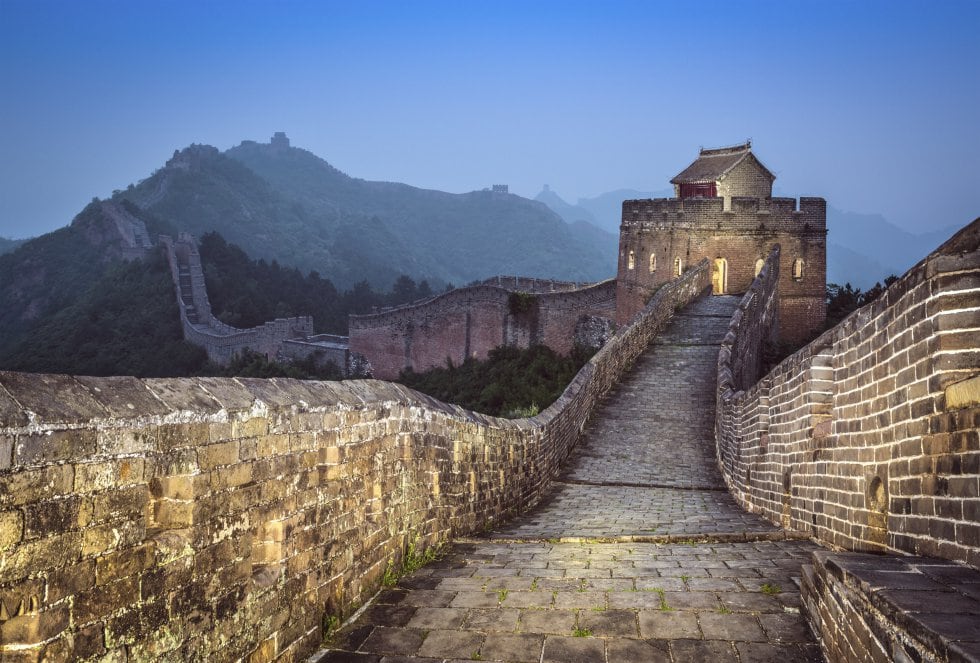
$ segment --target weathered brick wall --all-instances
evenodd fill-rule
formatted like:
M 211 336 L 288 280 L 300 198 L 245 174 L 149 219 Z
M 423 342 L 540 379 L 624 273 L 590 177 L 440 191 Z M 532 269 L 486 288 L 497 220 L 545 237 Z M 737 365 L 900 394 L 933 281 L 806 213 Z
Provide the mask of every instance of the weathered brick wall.
M 906 273 L 880 297 L 787 359 L 754 386 L 738 392 L 738 376 L 719 388 L 717 423 L 719 457 L 731 491 L 744 506 L 790 528 L 812 532 L 818 539 L 847 549 L 898 551 L 958 560 L 980 568 L 980 438 L 980 218 Z M 737 337 L 755 323 L 743 316 L 731 335 Z
M 365 355 L 371 364 L 376 378 L 394 379 L 406 366 L 420 372 L 436 366 L 443 366 L 448 358 L 458 365 L 468 358 L 485 359 L 490 350 L 502 345 L 526 348 L 533 344 L 544 344 L 557 352 L 567 354 L 573 347 L 576 325 L 582 316 L 614 317 L 616 284 L 610 280 L 575 290 L 541 291 L 534 294 L 528 311 L 515 314 L 510 309 L 509 300 L 511 292 L 506 286 L 482 285 L 460 288 L 423 302 L 375 314 L 349 316 L 350 350 Z
M 750 157 L 742 161 L 730 171 L 726 175 L 719 183 L 717 189 L 717 195 L 725 199 L 725 205 L 726 209 L 730 208 L 730 200 L 734 197 L 749 197 L 757 199 L 771 198 L 772 192 L 772 181 L 762 168 L 754 156 Z
M 426 546 L 475 532 L 536 501 L 577 439 L 592 410 L 677 309 L 705 290 L 709 277 L 706 263 L 660 292 L 633 325 L 622 328 L 582 370 L 557 402 L 535 418 L 509 421 L 466 412 L 394 384 L 371 381 L 334 383 L 248 379 L 176 379 L 94 378 L 0 372 L 0 657 L 5 663 L 50 660 L 207 661 L 298 661 L 318 646 L 327 616 L 347 617 L 377 589 L 389 562 L 397 563 L 410 543 Z
M 781 339 L 794 343 L 802 343 L 822 328 L 825 320 L 826 256 L 826 202 L 819 198 L 800 198 L 798 210 L 795 199 L 785 198 L 762 199 L 750 198 L 733 198 L 730 210 L 725 210 L 722 198 L 625 200 L 620 235 L 620 251 L 617 275 L 617 322 L 629 320 L 657 287 L 674 277 L 675 259 L 680 258 L 684 267 L 704 258 L 724 258 L 727 266 L 727 293 L 745 293 L 755 277 L 757 261 L 765 259 L 776 244 L 781 246 L 778 294 Z M 793 264 L 797 260 L 803 260 L 803 278 L 794 278 Z M 650 271 L 650 254 L 656 254 L 656 271 Z M 634 259 L 633 270 L 628 267 L 631 252 Z

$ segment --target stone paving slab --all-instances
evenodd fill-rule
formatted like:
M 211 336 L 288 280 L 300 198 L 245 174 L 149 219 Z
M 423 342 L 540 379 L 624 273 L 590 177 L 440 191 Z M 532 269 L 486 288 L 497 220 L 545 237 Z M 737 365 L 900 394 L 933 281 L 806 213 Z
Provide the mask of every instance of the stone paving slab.
M 709 297 L 699 300 L 674 317 L 662 334 L 638 359 L 632 371 L 616 387 L 600 408 L 563 471 L 563 480 L 606 484 L 712 489 L 725 489 L 715 458 L 714 437 L 714 406 L 718 349 L 739 299 L 735 297 Z
M 490 536 L 495 539 L 545 539 L 569 537 L 601 538 L 606 537 L 668 537 L 696 538 L 700 536 L 729 534 L 758 537 L 783 534 L 782 530 L 759 516 L 743 511 L 727 492 L 576 484 L 556 482 L 549 492 L 532 512 L 493 532 Z
M 579 544 L 511 543 L 455 544 L 446 558 L 417 572 L 413 577 L 432 579 L 437 589 L 395 588 L 383 591 L 361 618 L 338 633 L 331 642 L 332 650 L 319 655 L 318 663 L 345 661 L 491 660 L 518 663 L 538 661 L 692 661 L 709 654 L 722 660 L 761 661 L 820 661 L 820 654 L 799 612 L 798 570 L 816 546 L 804 541 L 764 542 L 722 544 Z M 500 569 L 515 570 L 519 589 L 495 588 Z M 462 608 L 430 608 L 433 602 L 475 606 Z M 544 570 L 556 570 L 560 575 L 540 575 Z M 725 582 L 708 585 L 702 583 L 718 579 Z M 603 586 L 602 579 L 618 582 Z M 599 569 L 599 579 L 589 571 Z

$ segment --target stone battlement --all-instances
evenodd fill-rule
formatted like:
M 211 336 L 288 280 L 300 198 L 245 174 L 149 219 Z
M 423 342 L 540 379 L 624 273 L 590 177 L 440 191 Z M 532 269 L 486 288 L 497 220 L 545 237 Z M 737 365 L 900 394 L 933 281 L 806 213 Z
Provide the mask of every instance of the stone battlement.
M 312 316 L 302 316 L 276 319 L 251 328 L 242 329 L 227 325 L 212 315 L 196 241 L 190 235 L 181 234 L 176 241 L 167 236 L 161 236 L 160 240 L 166 250 L 176 290 L 183 331 L 185 339 L 205 349 L 210 360 L 220 364 L 226 364 L 239 354 L 247 350 L 265 355 L 270 360 L 293 360 L 315 355 L 319 361 L 333 363 L 347 376 L 351 357 L 342 337 L 331 336 L 328 340 L 315 336 Z M 306 341 L 302 343 L 290 343 L 294 341 Z
M 716 429 L 719 457 L 730 489 L 745 508 L 793 529 L 808 531 L 817 539 L 846 549 L 896 552 L 941 557 L 980 567 L 980 478 L 980 351 L 976 344 L 980 322 L 980 219 L 976 220 L 900 278 L 884 294 L 779 364 L 759 382 L 735 361 L 759 350 L 767 325 L 748 301 L 758 293 L 749 291 L 720 354 Z M 759 292 L 759 299 L 772 298 L 770 289 Z
M 717 231 L 719 222 L 723 223 L 726 230 L 733 228 L 746 231 L 756 230 L 793 232 L 808 231 L 818 233 L 826 231 L 826 201 L 822 198 L 809 197 L 764 199 L 745 197 L 735 197 L 731 199 L 731 209 L 725 209 L 723 198 L 667 198 L 623 201 L 622 228 L 645 227 L 655 228 L 671 227 Z

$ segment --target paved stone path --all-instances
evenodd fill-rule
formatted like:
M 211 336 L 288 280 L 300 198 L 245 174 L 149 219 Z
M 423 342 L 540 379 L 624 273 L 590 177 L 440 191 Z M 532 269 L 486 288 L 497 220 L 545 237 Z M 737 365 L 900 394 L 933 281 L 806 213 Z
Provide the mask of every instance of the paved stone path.
M 317 663 L 386 663 L 484 660 L 525 663 L 736 661 L 821 661 L 821 654 L 799 613 L 799 569 L 815 546 L 807 541 L 789 539 L 780 529 L 740 509 L 724 489 L 713 450 L 714 374 L 718 347 L 737 302 L 735 297 L 706 297 L 682 310 L 600 409 L 559 479 L 536 508 L 486 537 L 455 543 L 445 558 L 426 567 L 379 594 L 373 603 L 329 642 L 330 650 L 315 656 Z

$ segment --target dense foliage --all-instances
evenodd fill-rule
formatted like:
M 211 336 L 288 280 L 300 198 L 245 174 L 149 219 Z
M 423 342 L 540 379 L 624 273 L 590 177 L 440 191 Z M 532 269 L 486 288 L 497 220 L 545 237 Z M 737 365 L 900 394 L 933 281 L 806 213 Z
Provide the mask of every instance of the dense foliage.
M 282 267 L 277 261 L 251 260 L 241 248 L 227 242 L 218 233 L 208 233 L 200 239 L 200 253 L 213 314 L 227 324 L 241 328 L 256 326 L 274 318 L 312 315 L 316 332 L 347 334 L 347 318 L 350 313 L 368 313 L 375 307 L 399 305 L 432 295 L 428 282 L 417 283 L 404 274 L 397 279 L 391 292 L 387 294 L 375 291 L 367 281 L 359 282 L 346 292 L 340 294 L 331 281 L 314 271 L 304 276 L 297 268 Z
M 104 268 L 100 251 L 84 240 L 77 228 L 66 227 L 32 240 L 13 252 L 0 256 L 0 357 L 7 353 L 28 334 L 35 325 L 71 305 L 77 297 L 101 277 Z
M 10 352 L 3 362 L 4 367 L 15 370 L 91 375 L 175 376 L 195 374 L 205 366 L 206 356 L 203 350 L 184 341 L 169 266 L 162 255 L 158 254 L 145 260 L 111 265 L 104 275 L 85 288 L 70 302 L 40 324 Z
M 471 359 L 456 367 L 448 358 L 446 366 L 419 373 L 407 369 L 399 377 L 399 382 L 443 401 L 456 404 L 465 408 L 492 415 L 512 417 L 529 416 L 548 406 L 558 398 L 591 355 L 588 351 L 578 349 L 567 357 L 559 355 L 545 346 L 539 345 L 526 349 L 499 347 L 491 351 L 486 361 Z
M 829 329 L 835 326 L 852 312 L 878 298 L 893 283 L 897 280 L 897 276 L 891 275 L 884 279 L 884 285 L 877 281 L 871 289 L 863 292 L 858 288 L 853 288 L 849 282 L 842 286 L 832 283 L 827 284 L 827 315 L 825 328 Z

